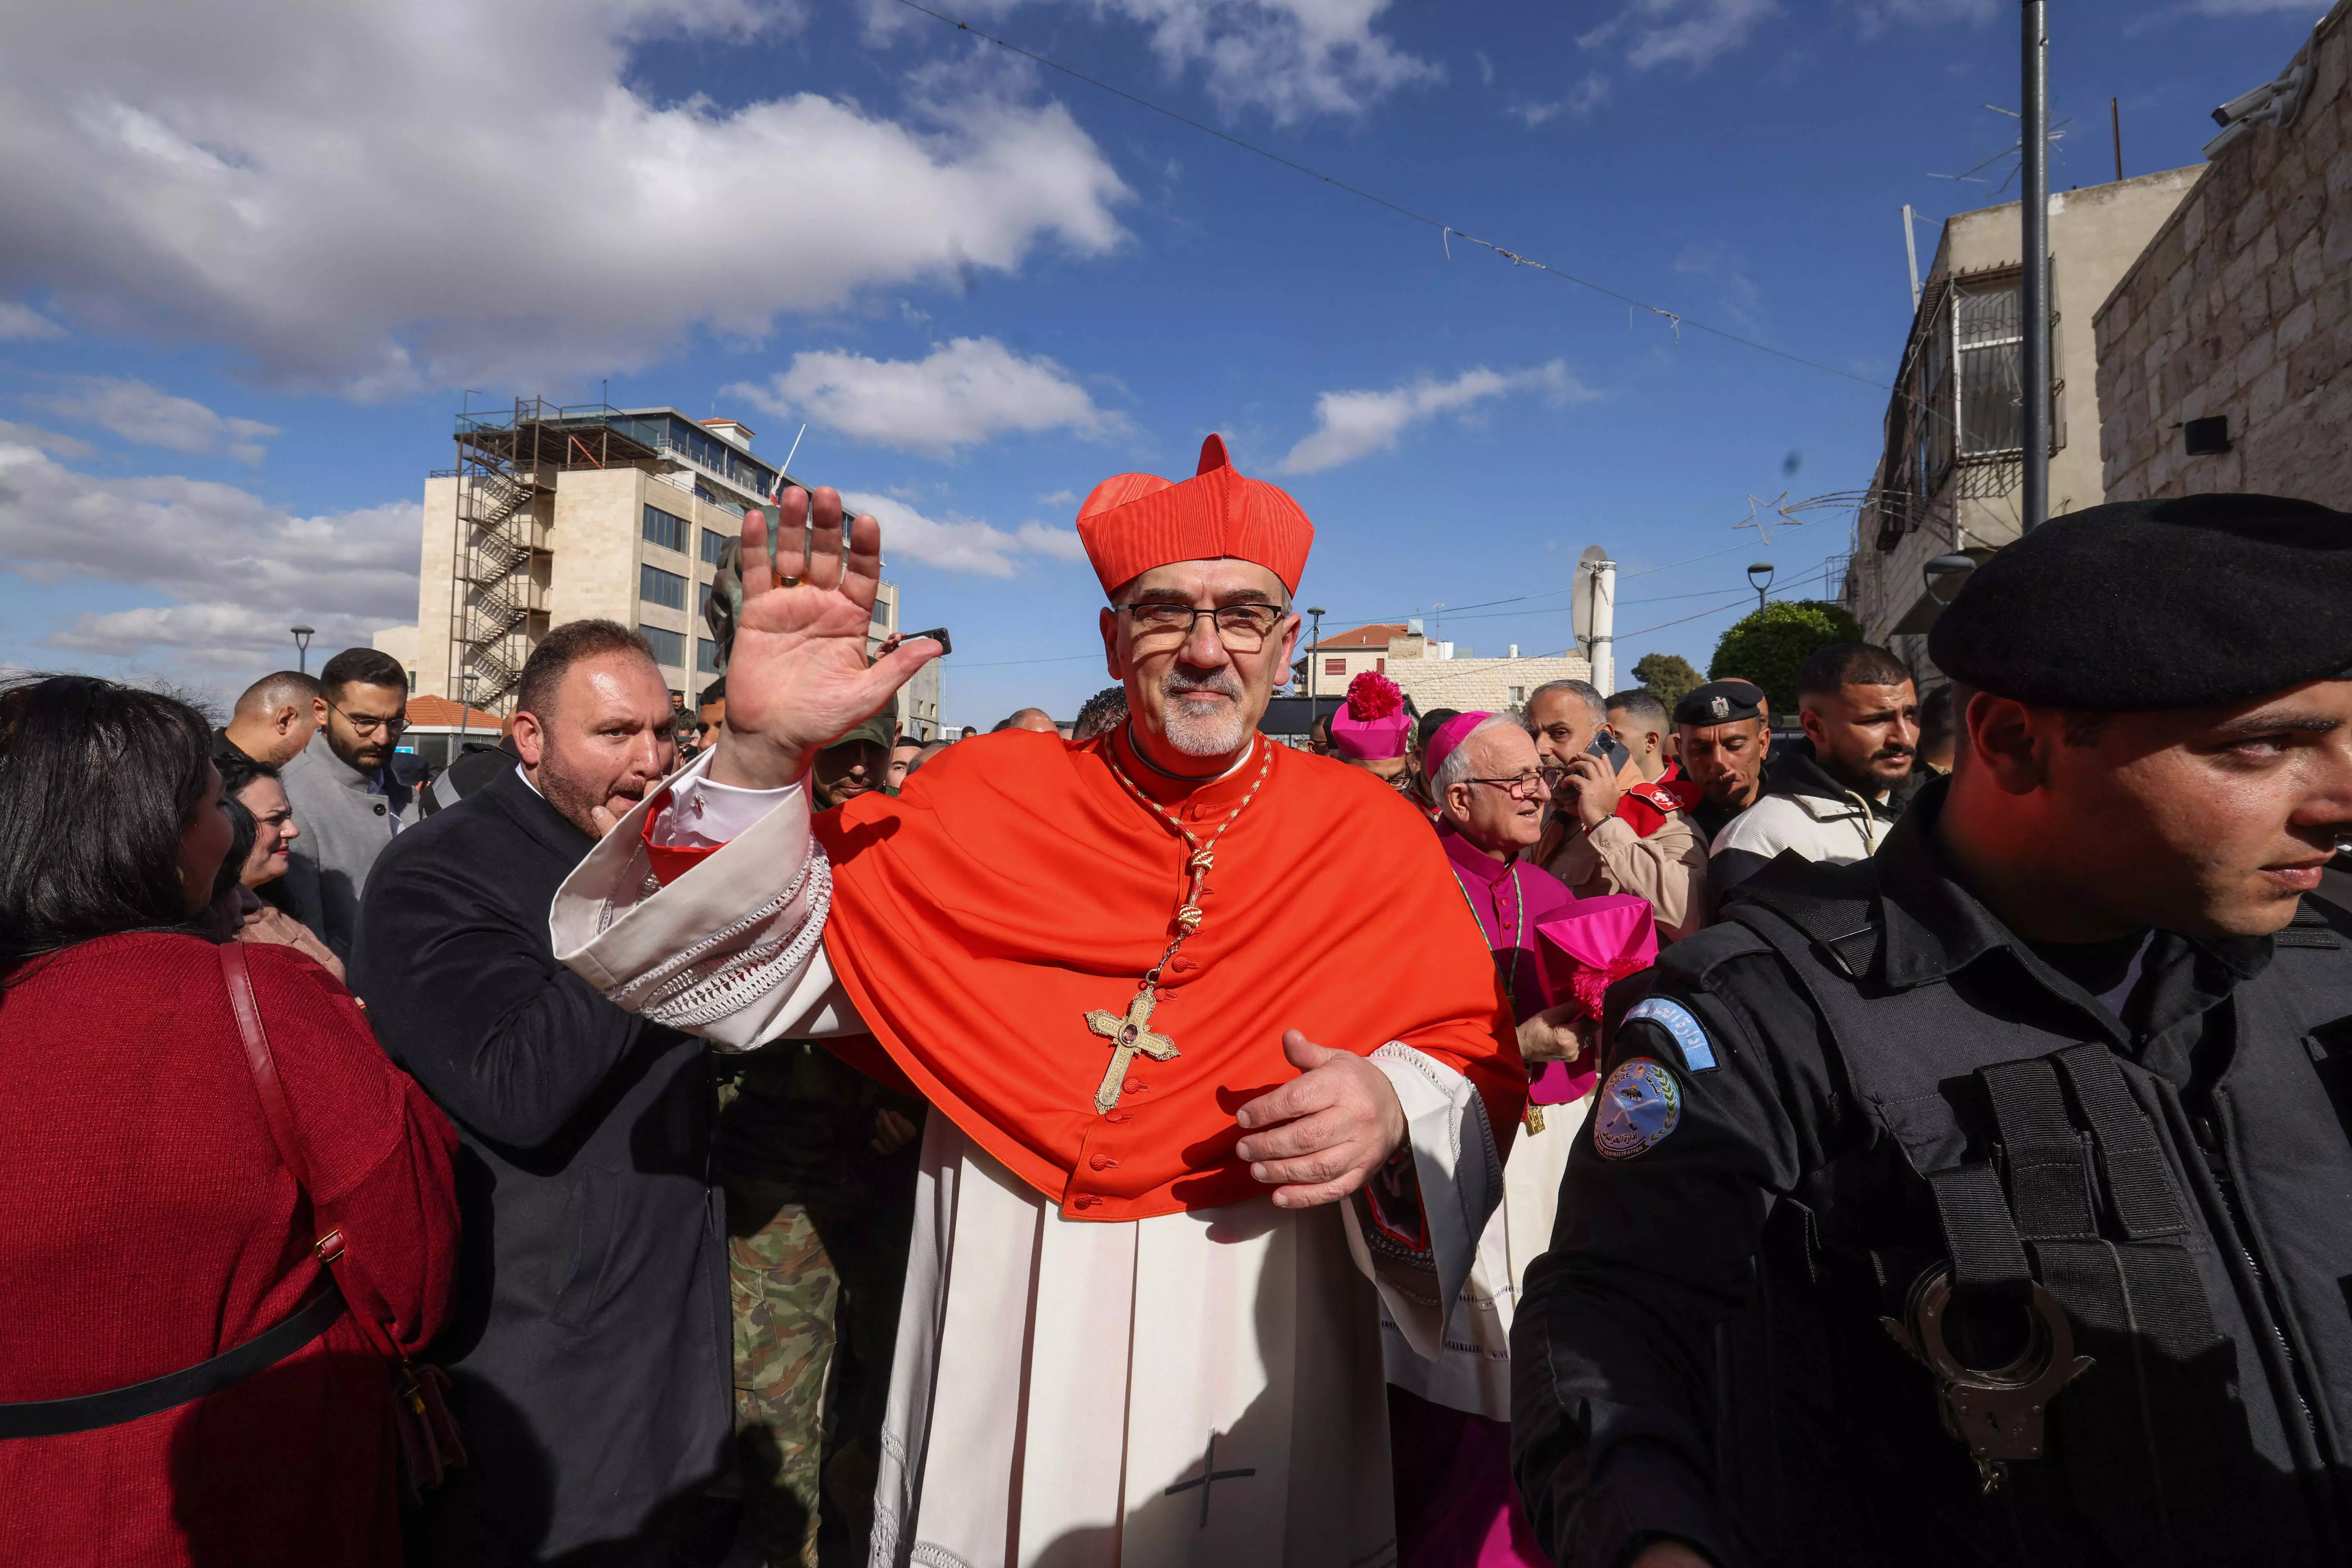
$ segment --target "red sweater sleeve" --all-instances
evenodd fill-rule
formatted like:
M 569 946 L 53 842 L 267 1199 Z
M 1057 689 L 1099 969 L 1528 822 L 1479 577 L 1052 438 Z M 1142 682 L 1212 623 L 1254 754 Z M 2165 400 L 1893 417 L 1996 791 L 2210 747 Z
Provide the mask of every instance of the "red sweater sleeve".
M 444 1326 L 450 1310 L 457 1257 L 458 1218 L 453 1173 L 456 1136 L 446 1118 L 383 1051 L 352 996 L 319 966 L 292 949 L 256 944 L 247 950 L 257 998 L 308 1163 L 317 1230 L 342 1232 L 346 1255 L 382 1298 L 378 1310 L 404 1350 L 416 1352 Z

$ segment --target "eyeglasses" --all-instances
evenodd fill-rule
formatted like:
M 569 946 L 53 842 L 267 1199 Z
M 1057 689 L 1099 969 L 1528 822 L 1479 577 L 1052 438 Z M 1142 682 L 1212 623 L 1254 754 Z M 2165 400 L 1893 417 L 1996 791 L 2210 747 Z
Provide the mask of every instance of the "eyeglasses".
M 404 715 L 382 718 L 356 715 L 341 709 L 331 700 L 323 700 L 333 712 L 341 714 L 355 733 L 362 736 L 374 734 L 381 730 L 389 737 L 397 737 L 409 727 Z
M 1112 607 L 1128 612 L 1138 643 L 1181 643 L 1189 639 L 1199 616 L 1211 616 L 1222 644 L 1233 652 L 1257 652 L 1287 616 L 1286 607 L 1265 604 L 1246 603 L 1203 609 L 1179 603 L 1153 601 Z
M 1530 772 L 1508 778 L 1471 778 L 1464 782 L 1485 784 L 1507 790 L 1515 799 L 1540 799 L 1549 794 L 1551 781 L 1544 773 Z

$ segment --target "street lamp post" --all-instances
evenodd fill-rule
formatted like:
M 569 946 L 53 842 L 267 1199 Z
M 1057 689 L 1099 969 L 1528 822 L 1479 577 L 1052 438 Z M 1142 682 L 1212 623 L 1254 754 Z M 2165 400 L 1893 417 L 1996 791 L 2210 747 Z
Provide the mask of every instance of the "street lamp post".
M 307 648 L 311 638 L 315 634 L 315 628 L 308 626 L 298 625 L 289 628 L 298 647 L 298 672 L 307 674 Z
M 1978 564 L 1972 557 L 1959 552 L 1936 556 L 1925 563 L 1922 567 L 1923 582 L 1927 592 L 1939 605 L 1948 605 L 1954 600 Z
M 2050 391 L 2052 383 L 2047 153 L 2048 149 L 2047 29 L 2045 0 L 2022 0 L 2021 170 L 2022 351 L 2020 357 L 2022 408 L 2021 530 L 2030 532 L 2047 518 L 2051 421 Z
M 463 689 L 464 693 L 461 700 L 460 730 L 457 752 L 449 759 L 452 763 L 464 753 L 464 745 L 470 714 L 472 689 L 479 677 L 476 671 L 468 669 L 462 673 Z
M 1319 606 L 1311 606 L 1307 609 L 1312 624 L 1307 657 L 1308 675 L 1307 690 L 1309 698 L 1309 731 L 1317 715 L 1316 701 L 1318 691 L 1318 662 L 1317 647 L 1319 643 L 1319 621 L 1326 609 Z
M 1757 590 L 1759 612 L 1765 607 L 1767 592 L 1774 577 L 1775 568 L 1771 563 L 1751 563 L 1747 574 L 1751 585 Z

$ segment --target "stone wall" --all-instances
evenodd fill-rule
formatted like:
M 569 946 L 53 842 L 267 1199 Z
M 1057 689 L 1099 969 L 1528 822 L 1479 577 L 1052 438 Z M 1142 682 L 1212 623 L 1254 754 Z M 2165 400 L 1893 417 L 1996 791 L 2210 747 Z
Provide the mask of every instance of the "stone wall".
M 2095 321 L 2104 488 L 2109 500 L 2240 489 L 2299 496 L 2352 506 L 2352 377 L 2344 374 L 2352 361 L 2352 38 L 2346 25 L 2352 0 L 2344 0 L 2316 28 L 2307 49 L 2316 73 L 2292 125 L 2258 126 L 2221 153 L 2099 310 Z M 2231 452 L 2189 458 L 2180 425 L 2211 415 L 2228 417 Z

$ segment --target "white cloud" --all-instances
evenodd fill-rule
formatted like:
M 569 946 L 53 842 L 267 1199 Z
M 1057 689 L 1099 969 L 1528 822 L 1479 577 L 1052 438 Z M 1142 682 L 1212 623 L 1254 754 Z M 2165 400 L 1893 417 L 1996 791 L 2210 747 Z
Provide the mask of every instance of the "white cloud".
M 881 524 L 885 560 L 912 562 L 946 571 L 1002 578 L 1017 574 L 1026 556 L 1041 555 L 1056 560 L 1084 560 L 1075 531 L 1029 522 L 1012 533 L 982 521 L 952 512 L 938 521 L 891 497 L 869 493 L 844 493 L 845 505 L 854 512 L 873 514 Z
M 1146 27 L 1153 50 L 1171 76 L 1200 68 L 1211 98 L 1228 115 L 1252 109 L 1284 125 L 1318 114 L 1359 115 L 1401 87 L 1431 85 L 1444 79 L 1441 66 L 1401 50 L 1374 27 L 1391 0 L 1087 0 L 1092 10 Z M 868 34 L 885 39 L 939 26 L 890 0 L 867 0 Z M 1006 17 L 1034 0 L 964 0 L 954 9 L 971 19 Z
M 1111 211 L 1129 193 L 1066 109 L 1009 95 L 1003 73 L 975 73 L 896 121 L 811 90 L 724 109 L 700 97 L 658 105 L 632 86 L 632 49 L 657 37 L 726 42 L 791 28 L 798 13 L 772 0 L 439 0 L 428 6 L 321 6 L 293 15 L 269 0 L 225 0 L 205 6 L 123 0 L 100 6 L 17 5 L 0 16 L 0 291 L 40 289 L 67 318 L 103 330 L 232 344 L 276 379 L 377 397 L 435 384 L 538 384 L 647 363 L 691 330 L 756 339 L 782 314 L 834 309 L 871 290 L 1018 268 L 1042 245 L 1101 255 L 1123 238 Z
M 1532 130 L 1563 115 L 1580 121 L 1587 119 L 1610 100 L 1612 84 L 1598 71 L 1587 74 L 1557 100 L 1523 102 L 1513 105 L 1507 110 Z
M 1778 0 L 1633 0 L 1615 18 L 1578 37 L 1579 45 L 1589 49 L 1622 45 L 1627 63 L 1639 70 L 1674 62 L 1697 68 L 1745 45 L 1763 21 L 1779 12 Z
M 1021 525 L 1016 536 L 1023 546 L 1031 552 L 1064 561 L 1081 562 L 1087 559 L 1082 542 L 1075 529 L 1055 527 L 1031 521 Z
M 68 390 L 59 395 L 26 397 L 25 402 L 61 416 L 100 425 L 130 440 L 190 454 L 222 452 L 248 463 L 258 463 L 267 453 L 261 439 L 279 434 L 279 428 L 258 421 L 221 416 L 199 402 L 165 393 L 140 380 L 100 376 L 68 377 Z
M 1049 357 L 1022 358 L 993 338 L 960 338 L 936 347 L 921 361 L 881 361 L 842 351 L 804 352 L 765 384 L 740 384 L 726 388 L 777 417 L 804 419 L 866 444 L 938 456 L 1005 434 L 1034 434 L 1060 428 L 1093 437 L 1118 434 L 1128 428 L 1123 416 L 1097 407 L 1087 391 Z
M 293 516 L 238 487 L 177 477 L 124 478 L 89 475 L 54 460 L 61 444 L 20 426 L 0 426 L 0 569 L 39 583 L 80 578 L 115 583 L 164 601 L 161 605 L 86 616 L 48 640 L 58 647 L 131 658 L 159 658 L 195 671 L 257 672 L 284 662 L 289 626 L 302 620 L 320 629 L 316 647 L 329 651 L 365 641 L 373 629 L 415 618 L 421 521 L 417 503 L 404 502 L 308 518 Z
M 1461 414 L 1486 401 L 1517 392 L 1538 391 L 1556 405 L 1593 400 L 1601 395 L 1579 383 L 1559 360 L 1517 372 L 1499 372 L 1484 367 L 1468 370 L 1450 381 L 1439 382 L 1425 376 L 1388 391 L 1359 390 L 1322 393 L 1317 399 L 1318 428 L 1292 447 L 1278 467 L 1285 473 L 1310 473 L 1330 468 L 1394 445 L 1406 428 L 1445 414 Z
M 55 339 L 66 335 L 65 329 L 30 307 L 16 301 L 0 300 L 0 341 L 23 341 Z
M 1627 64 L 1639 70 L 1674 63 L 1697 69 L 1745 47 L 1765 23 L 1783 12 L 1780 0 L 1629 0 L 1612 19 L 1579 36 L 1576 42 L 1586 49 L 1621 50 Z M 1843 8 L 1852 13 L 1859 37 L 1871 39 L 1899 24 L 1935 26 L 1955 23 L 1982 24 L 2007 13 L 1998 0 L 1843 0 Z M 2292 9 L 2311 0 L 2192 0 L 2198 5 L 2234 9 Z

